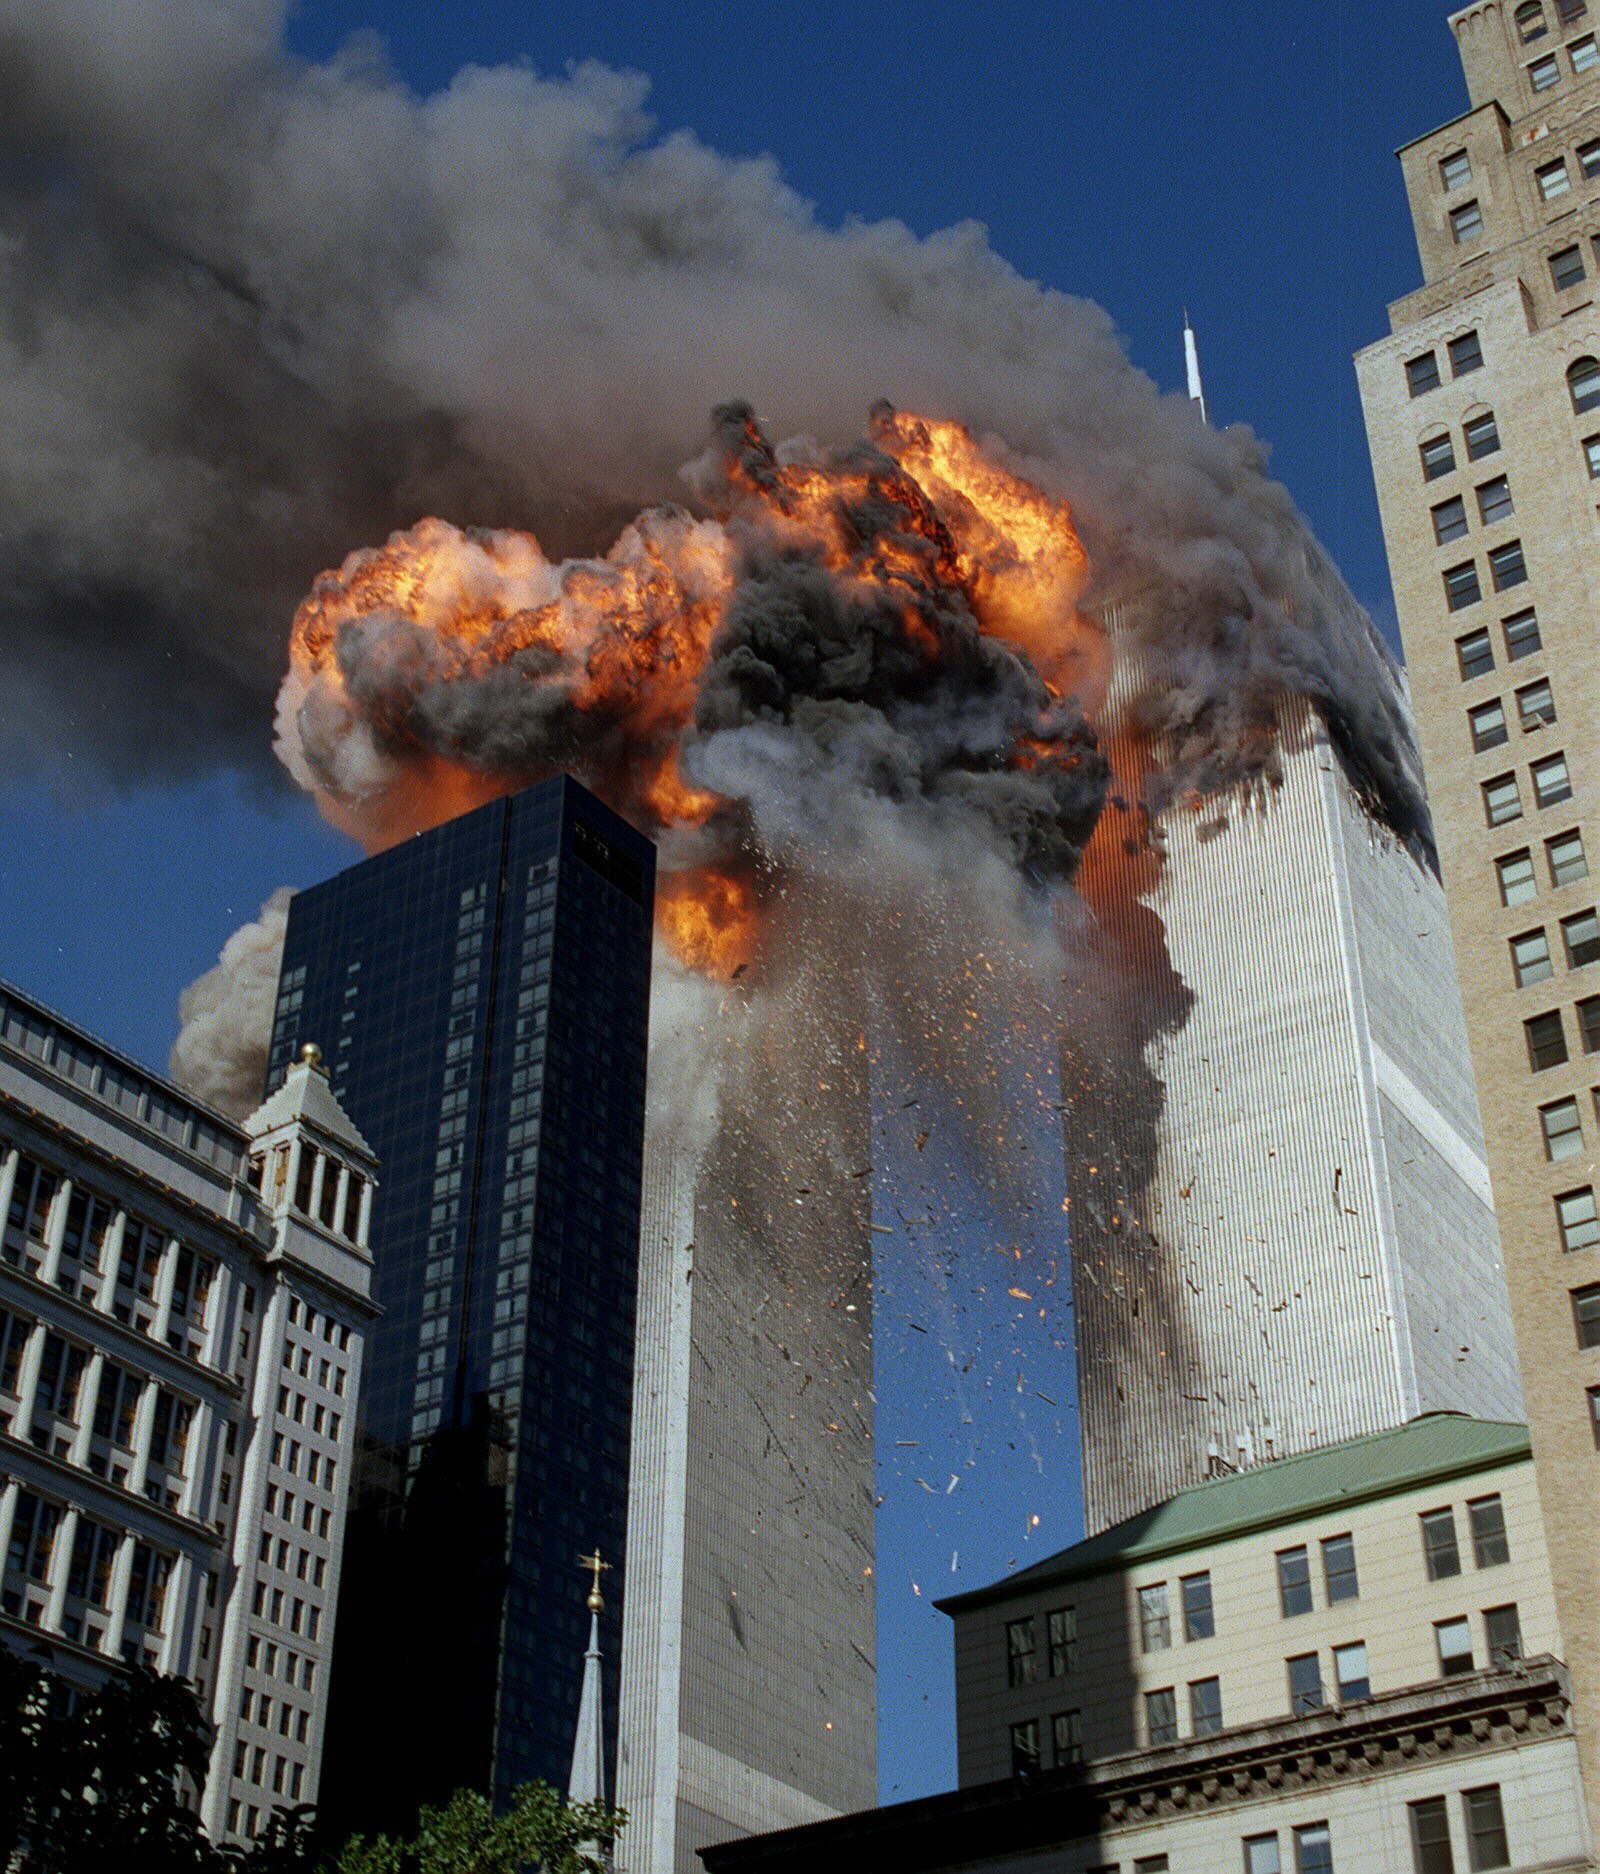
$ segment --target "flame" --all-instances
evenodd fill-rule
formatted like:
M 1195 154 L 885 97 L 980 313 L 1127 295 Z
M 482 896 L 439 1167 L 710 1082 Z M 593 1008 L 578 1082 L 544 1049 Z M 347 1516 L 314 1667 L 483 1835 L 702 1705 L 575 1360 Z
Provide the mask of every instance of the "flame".
M 731 981 L 753 961 L 759 940 L 759 923 L 755 893 L 747 880 L 709 867 L 664 874 L 658 881 L 656 906 L 658 929 L 684 964 L 718 980 Z

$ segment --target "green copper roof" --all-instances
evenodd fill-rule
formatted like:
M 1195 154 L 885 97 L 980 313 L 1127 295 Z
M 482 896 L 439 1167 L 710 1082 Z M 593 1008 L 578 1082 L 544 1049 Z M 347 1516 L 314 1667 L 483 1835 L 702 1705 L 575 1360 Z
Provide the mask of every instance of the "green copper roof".
M 1273 1460 L 1190 1488 L 1144 1512 L 1001 1581 L 936 1603 L 943 1611 L 955 1613 L 1006 1598 L 1018 1591 L 1098 1574 L 1108 1569 L 1230 1540 L 1316 1516 L 1322 1512 L 1419 1488 L 1423 1485 L 1528 1460 L 1531 1448 L 1526 1426 L 1441 1412 L 1425 1415 L 1401 1427 L 1286 1459 Z

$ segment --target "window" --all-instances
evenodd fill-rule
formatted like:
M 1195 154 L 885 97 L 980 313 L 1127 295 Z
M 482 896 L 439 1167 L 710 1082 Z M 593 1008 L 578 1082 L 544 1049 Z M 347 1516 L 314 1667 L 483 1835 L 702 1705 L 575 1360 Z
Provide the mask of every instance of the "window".
M 1600 1387 L 1592 1387 L 1587 1390 L 1587 1397 L 1592 1435 L 1596 1449 L 1600 1451 Z
M 1468 561 L 1449 569 L 1442 575 L 1445 588 L 1448 610 L 1455 611 L 1464 609 L 1477 602 L 1482 596 L 1475 562 Z
M 1498 452 L 1500 444 L 1496 419 L 1493 411 L 1487 411 L 1466 420 L 1463 427 L 1463 434 L 1469 460 L 1476 461 Z
M 1521 541 L 1513 541 L 1490 551 L 1489 560 L 1492 582 L 1496 591 L 1503 591 L 1525 582 L 1528 576 Z
M 1522 43 L 1530 43 L 1544 36 L 1549 31 L 1541 0 L 1524 0 L 1524 4 L 1519 5 L 1514 16 L 1519 38 Z
M 1501 475 L 1478 487 L 1476 491 L 1478 507 L 1483 524 L 1491 525 L 1509 518 L 1514 514 L 1514 507 L 1507 476 Z
M 1600 960 L 1600 918 L 1592 908 L 1562 919 L 1561 928 L 1569 968 L 1580 968 Z
M 1223 1727 L 1220 1681 L 1216 1676 L 1190 1682 L 1189 1691 L 1192 1735 L 1197 1737 L 1218 1734 Z
M 1546 1071 L 1567 1061 L 1569 1057 L 1562 1015 L 1557 1009 L 1524 1021 L 1526 1046 L 1531 1070 L 1536 1073 Z
M 1319 1667 L 1318 1655 L 1314 1652 L 1292 1657 L 1286 1660 L 1291 1716 L 1301 1716 L 1323 1707 L 1325 1702 Z
M 1456 1534 L 1453 1509 L 1448 1507 L 1421 1515 L 1420 1520 L 1426 1573 L 1429 1580 L 1437 1580 L 1455 1576 L 1462 1572 Z
M 1481 344 L 1478 332 L 1473 330 L 1449 341 L 1448 350 L 1453 377 L 1459 378 L 1481 368 L 1484 362 Z
M 1350 1702 L 1368 1698 L 1371 1694 L 1366 1648 L 1364 1642 L 1358 1641 L 1335 1647 L 1333 1653 L 1336 1685 L 1340 1702 Z
M 1580 1155 L 1583 1145 L 1581 1121 L 1576 1100 L 1567 1098 L 1540 1108 L 1540 1116 L 1547 1159 L 1554 1163 Z
M 1035 1683 L 1037 1676 L 1037 1664 L 1033 1618 L 1029 1618 L 1008 1622 L 1006 1630 L 1007 1642 L 1008 1684 L 1014 1688 Z
M 1436 1642 L 1441 1674 L 1445 1677 L 1458 1676 L 1472 1671 L 1474 1667 L 1470 1623 L 1464 1616 L 1435 1623 Z
M 1463 499 L 1458 496 L 1434 506 L 1431 511 L 1434 532 L 1437 544 L 1446 544 L 1462 537 L 1468 532 L 1468 523 Z
M 1503 1668 L 1521 1660 L 1522 1648 L 1518 1610 L 1513 1603 L 1485 1610 L 1484 1617 L 1486 1642 L 1490 1667 Z
M 1323 1568 L 1327 1602 L 1332 1605 L 1358 1598 L 1359 1588 L 1353 1539 L 1348 1533 L 1322 1540 Z
M 1597 46 L 1594 35 L 1589 34 L 1571 43 L 1567 49 L 1574 74 L 1580 74 L 1600 64 L 1600 50 Z
M 1181 1585 L 1185 1640 L 1192 1641 L 1212 1637 L 1215 1631 L 1211 1579 L 1208 1571 L 1182 1578 Z
M 1415 1874 L 1454 1874 L 1454 1864 L 1450 1841 L 1446 1800 L 1440 1797 L 1409 1804 L 1408 1809 Z
M 1575 1006 L 1578 1021 L 1581 1050 L 1586 1054 L 1600 1052 L 1600 995 L 1579 999 Z
M 1468 711 L 1469 730 L 1474 752 L 1484 752 L 1509 741 L 1509 730 L 1503 704 L 1498 698 Z
M 1011 1725 L 1011 1773 L 1015 1776 L 1031 1774 L 1040 1767 L 1039 1720 L 1031 1719 Z
M 1600 175 L 1600 139 L 1593 139 L 1578 146 L 1575 153 L 1584 177 L 1591 180 Z
M 1551 684 L 1547 678 L 1516 690 L 1516 696 L 1520 725 L 1524 732 L 1554 723 L 1557 719 Z
M 1146 1726 L 1148 1743 L 1153 1747 L 1178 1742 L 1178 1731 L 1175 1690 L 1171 1687 L 1145 1693 Z
M 1464 1791 L 1462 1798 L 1467 1835 L 1469 1868 L 1474 1871 L 1502 1869 L 1511 1865 L 1499 1786 L 1490 1785 Z
M 1146 1653 L 1168 1649 L 1171 1641 L 1166 1582 L 1140 1588 L 1138 1592 L 1142 1650 Z
M 1480 1569 L 1502 1565 L 1510 1562 L 1502 1498 L 1496 1494 L 1470 1501 L 1467 1505 L 1473 1543 L 1475 1566 Z
M 1581 283 L 1587 276 L 1580 247 L 1575 244 L 1564 248 L 1549 256 L 1549 268 L 1554 287 L 1558 290 L 1567 290 Z
M 1508 661 L 1518 661 L 1536 652 L 1541 648 L 1542 642 L 1535 612 L 1530 609 L 1507 618 L 1502 624 Z
M 1454 240 L 1458 245 L 1477 239 L 1483 232 L 1483 221 L 1479 201 L 1474 198 L 1451 210 L 1449 218 Z
M 1056 1766 L 1081 1763 L 1083 1759 L 1081 1727 L 1081 1711 L 1070 1710 L 1055 1714 L 1052 1721 L 1053 1761 Z
M 1283 1874 L 1277 1834 L 1266 1834 L 1247 1838 L 1243 1842 L 1245 1874 Z
M 1547 202 L 1555 201 L 1570 192 L 1571 180 L 1564 158 L 1538 167 L 1534 173 L 1541 198 Z
M 1517 780 L 1514 774 L 1508 772 L 1482 784 L 1482 791 L 1487 823 L 1492 827 L 1508 824 L 1521 817 L 1522 811 Z
M 1571 400 L 1575 411 L 1581 413 L 1600 407 L 1600 362 L 1591 356 L 1577 358 L 1566 373 Z
M 1588 870 L 1581 832 L 1575 830 L 1546 841 L 1547 858 L 1553 886 L 1558 888 L 1587 878 Z
M 1317 1822 L 1294 1829 L 1295 1861 L 1295 1874 L 1333 1874 L 1330 1831 L 1326 1822 Z
M 1563 27 L 1567 29 L 1587 14 L 1587 0 L 1556 0 L 1556 9 L 1558 20 Z
M 1600 1217 L 1593 1188 L 1587 1186 L 1556 1196 L 1554 1200 L 1564 1250 L 1569 1253 L 1600 1246 Z
M 1531 764 L 1530 771 L 1533 781 L 1538 806 L 1542 809 L 1570 799 L 1573 792 L 1564 751 Z
M 1405 368 L 1410 396 L 1414 398 L 1440 386 L 1441 378 L 1436 354 L 1431 350 L 1405 362 Z
M 1050 1612 L 1048 1616 L 1049 1670 L 1052 1677 L 1058 1677 L 1077 1670 L 1077 1627 L 1075 1607 L 1064 1607 Z
M 1508 907 L 1518 905 L 1535 898 L 1537 890 L 1530 849 L 1523 849 L 1502 857 L 1495 863 L 1502 903 Z
M 1313 1601 L 1310 1579 L 1308 1552 L 1304 1545 L 1278 1552 L 1276 1560 L 1281 1612 L 1284 1618 L 1295 1617 L 1312 1611 Z
M 1494 658 L 1488 630 L 1482 629 L 1465 635 L 1455 640 L 1460 671 L 1463 680 L 1474 679 L 1493 670 Z
M 1591 479 L 1600 479 L 1600 434 L 1583 439 L 1582 446 L 1586 470 Z
M 1532 88 L 1536 93 L 1542 92 L 1554 87 L 1560 81 L 1560 72 L 1558 62 L 1554 55 L 1548 55 L 1530 64 L 1527 68 Z
M 1571 1291 L 1571 1300 L 1577 1344 L 1580 1349 L 1589 1349 L 1600 1345 L 1600 1284 L 1591 1284 Z
M 1163 1853 L 1151 1856 L 1137 1858 L 1134 1863 L 1134 1874 L 1169 1874 L 1169 1857 Z
M 1464 185 L 1472 178 L 1472 170 L 1469 155 L 1464 149 L 1445 156 L 1440 161 L 1440 173 L 1442 186 L 1448 191 Z
M 1541 927 L 1511 939 L 1509 945 L 1515 982 L 1520 987 L 1530 986 L 1550 978 L 1553 974 L 1547 935 Z
M 1431 481 L 1452 472 L 1456 466 L 1452 441 L 1448 431 L 1419 444 L 1424 479 Z

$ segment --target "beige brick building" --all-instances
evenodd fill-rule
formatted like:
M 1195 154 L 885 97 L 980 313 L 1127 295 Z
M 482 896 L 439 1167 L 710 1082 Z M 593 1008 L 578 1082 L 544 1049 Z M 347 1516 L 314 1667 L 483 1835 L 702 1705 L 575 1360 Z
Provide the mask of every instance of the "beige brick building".
M 1600 1237 L 1595 1161 L 1600 1145 L 1600 926 L 1595 913 L 1600 856 L 1595 625 L 1600 595 L 1600 8 L 1581 0 L 1512 0 L 1466 7 L 1450 17 L 1466 75 L 1470 109 L 1400 150 L 1425 284 L 1390 307 L 1391 335 L 1362 352 L 1357 367 L 1462 983 L 1556 1589 L 1592 1792 L 1600 1788 Z

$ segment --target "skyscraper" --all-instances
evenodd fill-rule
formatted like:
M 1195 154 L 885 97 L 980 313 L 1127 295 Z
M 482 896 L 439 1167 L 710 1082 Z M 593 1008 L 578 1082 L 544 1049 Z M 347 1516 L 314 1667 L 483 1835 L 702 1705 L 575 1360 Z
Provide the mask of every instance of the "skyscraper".
M 1087 1521 L 1093 1532 L 1208 1476 L 1393 1426 L 1436 1407 L 1515 1419 L 1520 1397 L 1493 1212 L 1440 887 L 1423 840 L 1390 830 L 1326 722 L 1310 705 L 1285 702 L 1279 717 L 1281 782 L 1248 797 L 1171 808 L 1146 842 L 1136 810 L 1115 802 L 1087 859 L 1083 885 L 1095 915 L 1075 947 L 1093 963 L 1076 984 L 1065 1025 L 1063 1084 Z M 1368 630 L 1326 562 L 1310 562 L 1342 629 Z M 1112 739 L 1137 712 L 1139 668 L 1124 663 L 1114 696 Z
M 1600 1788 L 1600 1274 L 1595 1165 L 1600 1037 L 1600 928 L 1590 856 L 1600 850 L 1595 621 L 1600 609 L 1600 328 L 1594 285 L 1600 274 L 1600 15 L 1584 0 L 1467 6 L 1449 17 L 1466 76 L 1469 109 L 1399 151 L 1424 283 L 1389 307 L 1390 334 L 1359 354 L 1357 366 L 1396 602 L 1416 704 L 1504 1243 L 1536 1465 L 1591 1790 Z
M 333 1695 L 328 1806 L 340 1812 L 339 1768 L 371 1798 L 370 1763 L 384 1762 L 397 1809 L 465 1783 L 503 1796 L 531 1777 L 565 1785 L 578 1709 L 585 1629 L 568 1587 L 583 1550 L 622 1555 L 625 1527 L 654 867 L 652 846 L 573 781 L 560 777 L 440 826 L 297 896 L 290 912 L 272 1041 L 271 1072 L 308 1038 L 326 1048 L 332 1085 L 386 1164 L 372 1224 L 381 1317 L 373 1338 L 340 1625 L 342 1672 Z

